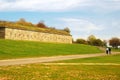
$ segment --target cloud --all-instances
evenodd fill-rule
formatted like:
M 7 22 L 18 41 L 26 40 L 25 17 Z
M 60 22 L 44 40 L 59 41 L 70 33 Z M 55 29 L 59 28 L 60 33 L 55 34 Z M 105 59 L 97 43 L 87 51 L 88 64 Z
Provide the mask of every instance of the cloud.
M 75 39 L 80 38 L 78 37 L 87 38 L 90 34 L 94 34 L 94 32 L 98 32 L 103 30 L 104 29 L 103 26 L 99 25 L 97 25 L 94 23 L 88 20 L 83 19 L 69 18 L 60 18 L 59 20 L 63 21 L 64 26 L 68 26 L 70 29 L 72 34 Z
M 14 10 L 12 11 L 16 10 L 14 11 L 18 10 L 22 10 L 33 11 L 39 10 L 37 11 L 57 11 L 61 10 L 65 11 L 63 10 L 68 10 L 72 9 L 76 7 L 80 4 L 84 2 L 83 0 L 13 0 L 15 1 L 11 0 L 13 1 L 4 0 L 0 0 L 0 9 L 1 7 L 0 11 L 9 10 Z
M 84 32 L 89 33 L 96 30 L 100 30 L 104 29 L 91 22 L 87 20 L 83 19 L 67 18 L 61 18 L 60 20 L 64 21 L 66 26 L 69 26 L 71 30 L 76 31 L 80 32 L 78 31 L 82 32 L 80 31 Z
M 63 11 L 78 10 L 84 10 L 84 9 L 88 10 L 88 9 L 92 11 L 111 11 L 120 10 L 120 1 L 118 0 L 0 0 L 0 11 Z
M 92 3 L 91 4 L 92 9 L 96 12 L 103 12 L 103 13 L 116 11 L 120 10 L 120 0 L 100 0 L 98 1 L 99 0 L 95 1 Z

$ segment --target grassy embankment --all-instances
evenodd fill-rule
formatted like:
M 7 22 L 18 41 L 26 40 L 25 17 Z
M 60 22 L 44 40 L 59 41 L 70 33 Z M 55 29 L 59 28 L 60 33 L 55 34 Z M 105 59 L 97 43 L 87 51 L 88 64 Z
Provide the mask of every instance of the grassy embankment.
M 51 43 L 43 43 L 39 42 L 27 41 L 20 41 L 8 40 L 4 40 L 0 39 L 0 59 L 4 59 L 19 58 L 35 57 L 48 56 L 66 55 L 82 54 L 98 53 L 103 52 L 96 47 L 91 46 L 87 45 L 73 44 L 67 44 Z

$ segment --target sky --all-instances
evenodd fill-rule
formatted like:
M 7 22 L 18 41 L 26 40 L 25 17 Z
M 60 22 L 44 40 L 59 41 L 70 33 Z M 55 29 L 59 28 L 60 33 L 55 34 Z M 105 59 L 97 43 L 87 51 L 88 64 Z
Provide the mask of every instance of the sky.
M 72 37 L 75 39 L 81 38 L 86 39 L 87 39 L 88 36 L 93 35 L 97 37 L 95 38 L 99 38 L 105 40 L 111 39 L 112 37 L 116 37 L 120 38 L 120 0 L 0 0 L 0 20 L 11 21 L 16 21 L 20 19 L 20 18 L 24 18 L 25 20 L 33 23 L 36 24 L 40 21 L 44 21 L 45 24 L 50 27 L 54 27 L 58 29 L 63 29 L 66 27 L 68 27 L 70 29 Z

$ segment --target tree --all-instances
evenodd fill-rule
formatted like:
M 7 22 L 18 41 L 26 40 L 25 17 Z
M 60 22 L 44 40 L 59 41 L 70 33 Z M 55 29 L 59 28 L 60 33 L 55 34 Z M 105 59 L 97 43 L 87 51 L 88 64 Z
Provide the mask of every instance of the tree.
M 69 33 L 70 33 L 70 29 L 67 27 L 63 29 L 65 31 Z
M 105 44 L 101 39 L 97 39 L 94 35 L 90 35 L 88 38 L 88 43 L 89 45 L 98 46 L 104 46 Z
M 83 44 L 87 44 L 87 41 L 83 39 L 78 39 L 77 38 L 76 43 Z
M 103 40 L 103 46 L 107 47 L 107 41 L 105 40 Z
M 103 46 L 105 44 L 101 41 L 103 40 L 97 39 L 93 41 L 93 45 L 96 46 Z
M 34 26 L 31 22 L 27 22 L 24 18 L 22 18 L 20 19 L 15 23 L 25 26 Z
M 90 35 L 88 38 L 88 43 L 91 45 L 93 45 L 93 43 L 96 39 L 97 38 L 93 35 Z
M 24 18 L 20 18 L 16 23 L 21 25 L 25 25 L 26 24 L 26 20 Z
M 113 38 L 112 37 L 109 41 L 109 44 L 114 48 L 118 48 L 119 45 L 120 47 L 120 39 L 116 37 Z
M 47 28 L 47 27 L 42 20 L 41 22 L 39 22 L 36 26 L 40 28 Z

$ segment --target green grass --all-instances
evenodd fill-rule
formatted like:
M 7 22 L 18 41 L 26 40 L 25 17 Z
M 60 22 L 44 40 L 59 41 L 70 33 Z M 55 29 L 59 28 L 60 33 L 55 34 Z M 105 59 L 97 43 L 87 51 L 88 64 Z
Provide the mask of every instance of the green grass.
M 120 66 L 93 66 L 77 65 L 76 66 L 74 65 L 67 66 L 63 65 L 62 66 L 56 65 L 57 66 L 49 65 L 49 66 L 38 64 L 30 64 L 28 65 L 24 65 L 12 66 L 0 67 L 0 80 L 120 80 Z
M 0 80 L 119 80 L 120 78 L 120 72 L 119 70 L 120 66 L 118 65 L 119 66 L 107 65 L 109 66 L 101 65 L 102 66 L 94 65 L 54 65 L 47 65 L 41 64 L 35 63 L 37 64 L 18 65 L 12 66 L 1 66 L 0 69 Z M 16 58 L 29 57 L 48 56 L 61 55 L 80 54 L 84 54 L 97 53 L 102 52 L 97 48 L 92 46 L 76 44 L 67 44 L 49 43 L 45 43 L 26 41 L 22 41 L 4 40 L 0 40 L 0 59 Z M 100 62 L 104 62 L 106 63 L 111 62 L 116 63 L 120 63 L 120 59 L 119 61 L 120 55 L 110 55 L 108 56 L 98 57 L 94 58 L 76 59 L 77 60 L 62 61 L 65 62 L 87 62 L 95 62 L 93 61 Z
M 59 62 L 60 63 L 64 63 L 62 62 L 67 63 L 120 63 L 120 54 L 116 54 L 118 55 L 111 55 L 99 57 L 86 58 L 80 59 L 75 59 L 62 61 L 55 61 L 58 63 Z
M 97 53 L 103 52 L 96 47 L 91 46 L 87 45 L 73 44 L 67 44 L 51 43 L 43 43 L 39 42 L 25 41 L 20 41 L 8 40 L 4 40 L 0 39 L 0 59 L 4 59 L 19 58 L 34 57 L 49 56 L 64 55 L 82 54 L 86 54 Z
M 120 52 L 120 48 L 118 49 L 112 49 L 113 51 Z

